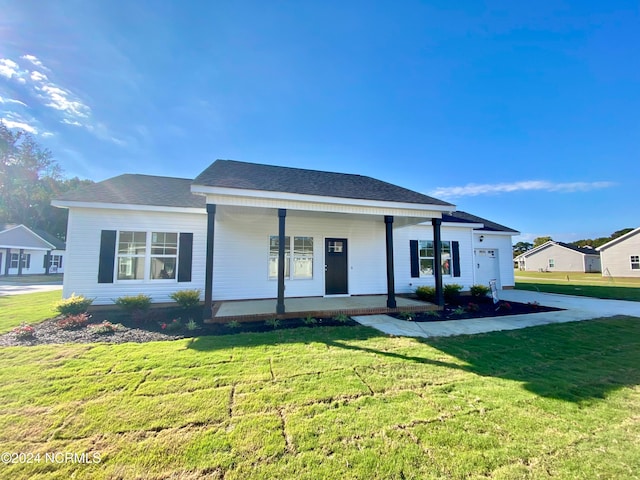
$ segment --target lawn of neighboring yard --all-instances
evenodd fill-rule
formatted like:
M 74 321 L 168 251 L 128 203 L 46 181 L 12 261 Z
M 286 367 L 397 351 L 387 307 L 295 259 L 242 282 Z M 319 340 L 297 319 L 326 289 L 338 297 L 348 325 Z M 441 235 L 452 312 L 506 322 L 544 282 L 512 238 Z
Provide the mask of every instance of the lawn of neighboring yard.
M 600 273 L 535 272 L 527 272 L 515 270 L 516 289 L 593 297 L 599 298 L 640 301 L 640 278 L 603 277 Z
M 628 316 L 477 335 L 424 340 L 386 336 L 366 327 L 305 328 L 141 344 L 84 344 L 1 348 L 0 360 L 0 451 L 32 454 L 33 464 L 0 465 L 0 478 L 24 479 L 43 478 L 224 478 L 382 478 L 637 478 L 640 466 L 640 320 Z M 77 454 L 77 463 L 52 454 Z M 45 461 L 47 452 L 60 463 Z
M 62 293 L 60 289 L 55 291 L 43 292 L 22 295 L 0 296 L 0 334 L 11 330 L 22 323 L 27 323 L 34 324 L 55 316 L 56 312 L 53 305 L 62 298 Z

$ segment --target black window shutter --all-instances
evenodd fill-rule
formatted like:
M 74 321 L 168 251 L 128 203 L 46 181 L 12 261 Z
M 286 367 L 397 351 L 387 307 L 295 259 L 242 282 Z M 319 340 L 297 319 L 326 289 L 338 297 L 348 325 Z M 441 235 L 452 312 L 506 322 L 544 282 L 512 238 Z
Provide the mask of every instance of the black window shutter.
M 177 282 L 190 282 L 192 277 L 193 235 L 192 233 L 180 233 L 179 246 L 178 269 L 178 275 Z
M 50 256 L 47 252 L 44 256 L 43 261 L 43 268 L 47 269 L 47 264 L 48 264 L 50 260 Z
M 31 254 L 26 254 L 26 264 L 25 268 L 28 269 L 30 269 L 30 264 Z
M 113 283 L 114 266 L 116 246 L 116 230 L 101 230 L 101 238 L 99 260 L 98 279 L 98 283 Z
M 459 242 L 457 241 L 452 241 L 452 252 L 453 274 L 454 277 L 461 277 L 460 267 L 460 263 Z
M 62 268 L 63 264 L 63 255 L 61 254 L 59 255 L 58 264 L 58 268 Z
M 420 274 L 419 256 L 418 245 L 418 240 L 410 240 L 410 252 L 411 274 L 411 278 L 419 278 Z

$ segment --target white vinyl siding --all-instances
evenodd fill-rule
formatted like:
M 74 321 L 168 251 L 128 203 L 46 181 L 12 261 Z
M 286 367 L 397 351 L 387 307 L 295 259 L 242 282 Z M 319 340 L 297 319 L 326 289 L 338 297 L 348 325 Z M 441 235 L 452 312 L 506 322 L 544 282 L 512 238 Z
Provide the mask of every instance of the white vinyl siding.
M 63 295 L 66 299 L 74 292 L 94 299 L 94 305 L 112 304 L 114 300 L 121 296 L 145 293 L 151 296 L 153 302 L 172 302 L 169 295 L 178 290 L 194 288 L 204 289 L 207 214 L 150 212 L 82 208 L 70 208 L 69 214 Z M 192 281 L 179 283 L 174 280 L 168 281 L 120 281 L 114 275 L 114 283 L 97 283 L 101 235 L 101 230 L 115 230 L 119 232 L 146 232 L 149 243 L 153 232 L 186 232 L 193 233 L 193 248 Z M 146 262 L 145 275 L 150 275 L 150 264 Z
M 603 275 L 615 277 L 640 277 L 640 265 L 637 263 L 640 258 L 640 230 L 611 245 L 600 251 L 601 255 L 602 267 Z

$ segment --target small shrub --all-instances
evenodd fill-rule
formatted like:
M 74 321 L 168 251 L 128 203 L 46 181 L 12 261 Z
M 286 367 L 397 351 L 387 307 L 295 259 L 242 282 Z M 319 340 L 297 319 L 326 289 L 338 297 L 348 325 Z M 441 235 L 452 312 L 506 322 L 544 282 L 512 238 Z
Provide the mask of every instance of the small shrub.
M 458 302 L 460 291 L 462 290 L 463 286 L 455 283 L 451 283 L 453 284 L 448 284 L 444 285 L 443 293 L 444 295 L 445 303 L 453 304 Z
M 240 327 L 241 325 L 239 321 L 235 320 L 234 320 L 224 324 L 229 328 L 236 329 Z
M 68 316 L 71 315 L 77 315 L 86 312 L 88 308 L 92 303 L 94 299 L 89 299 L 81 295 L 76 295 L 74 292 L 69 298 L 61 300 L 55 303 L 54 308 L 62 315 Z
M 478 304 L 470 302 L 467 306 L 466 309 L 466 311 L 471 313 L 475 313 L 480 311 L 480 307 Z
M 74 315 L 69 315 L 61 319 L 56 322 L 56 326 L 64 330 L 70 330 L 79 329 L 85 327 L 88 323 L 91 316 L 85 313 Z
M 345 323 L 349 322 L 350 318 L 350 317 L 345 314 L 339 314 L 333 317 L 334 322 L 335 321 L 341 323 Z
M 23 323 L 19 326 L 13 329 L 12 331 L 18 339 L 31 339 L 35 337 L 35 331 L 34 327 L 28 324 Z
M 478 284 L 470 287 L 470 292 L 471 296 L 478 298 L 482 298 L 488 296 L 490 292 L 490 288 L 484 285 Z
M 265 321 L 266 326 L 270 326 L 275 329 L 279 327 L 280 325 L 280 320 L 276 318 L 270 318 Z
M 440 312 L 435 310 L 431 310 L 423 313 L 423 315 L 428 316 L 426 317 L 439 318 L 440 316 Z
M 177 319 L 174 319 L 170 322 L 161 324 L 161 329 L 166 331 L 168 332 L 172 332 L 180 330 L 183 326 L 180 318 L 175 318 Z
M 435 287 L 427 286 L 418 286 L 415 291 L 416 296 L 421 300 L 433 303 L 436 299 L 436 294 Z
M 458 307 L 452 311 L 453 314 L 458 315 L 463 315 L 466 313 L 466 309 L 462 307 Z
M 512 307 L 510 303 L 506 302 L 501 302 L 497 309 L 501 309 L 507 311 L 511 311 L 512 309 Z
M 317 324 L 317 319 L 309 315 L 309 316 L 303 319 L 303 323 L 306 325 L 313 325 Z
M 412 321 L 414 318 L 414 314 L 410 312 L 401 312 L 397 314 L 399 318 L 408 321 Z
M 93 333 L 99 335 L 105 335 L 112 334 L 121 329 L 123 325 L 117 324 L 113 324 L 105 319 L 101 324 L 88 325 L 88 329 Z
M 193 331 L 198 329 L 200 327 L 194 319 L 189 319 L 189 320 L 186 325 L 185 325 L 188 331 Z
M 181 308 L 186 309 L 194 308 L 200 304 L 200 297 L 201 289 L 187 289 L 174 292 L 170 296 Z
M 148 310 L 151 304 L 151 297 L 143 293 L 133 296 L 125 296 L 117 298 L 114 303 L 119 307 L 125 311 L 131 313 L 138 311 L 144 311 Z

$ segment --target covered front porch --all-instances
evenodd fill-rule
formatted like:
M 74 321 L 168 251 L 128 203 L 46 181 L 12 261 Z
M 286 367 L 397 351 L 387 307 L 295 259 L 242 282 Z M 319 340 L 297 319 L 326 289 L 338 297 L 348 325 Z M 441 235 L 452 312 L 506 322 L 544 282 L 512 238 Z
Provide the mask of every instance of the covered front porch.
M 387 295 L 358 295 L 346 297 L 308 297 L 284 298 L 285 313 L 276 314 L 277 299 L 237 300 L 215 302 L 212 309 L 212 318 L 206 323 L 226 323 L 232 321 L 254 321 L 272 318 L 295 318 L 311 316 L 316 317 L 332 317 L 340 314 L 349 315 L 362 315 L 436 310 L 442 308 L 430 303 L 403 296 L 396 296 L 396 308 L 387 308 Z

